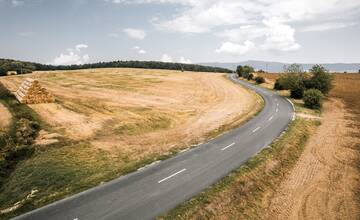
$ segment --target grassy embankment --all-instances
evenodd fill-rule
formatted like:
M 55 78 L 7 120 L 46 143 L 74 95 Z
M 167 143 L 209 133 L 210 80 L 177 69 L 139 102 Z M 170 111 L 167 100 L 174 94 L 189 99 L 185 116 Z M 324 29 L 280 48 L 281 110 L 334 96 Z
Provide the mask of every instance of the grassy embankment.
M 280 183 L 295 164 L 303 151 L 306 142 L 310 135 L 321 122 L 313 120 L 306 120 L 302 118 L 298 118 L 291 123 L 287 131 L 267 148 L 262 151 L 251 159 L 245 164 L 199 195 L 180 205 L 161 218 L 164 219 L 216 219 L 220 218 L 233 219 L 261 219 L 268 204 L 269 199 Z M 318 115 L 319 112 L 305 109 L 301 103 L 297 103 L 295 108 L 297 112 L 301 112 L 305 111 L 309 114 Z

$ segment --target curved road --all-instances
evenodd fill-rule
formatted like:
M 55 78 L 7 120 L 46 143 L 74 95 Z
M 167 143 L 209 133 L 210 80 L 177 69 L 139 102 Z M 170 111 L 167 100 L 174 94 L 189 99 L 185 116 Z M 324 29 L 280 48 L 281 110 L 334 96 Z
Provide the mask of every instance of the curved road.
M 241 165 L 269 144 L 285 130 L 294 115 L 293 107 L 289 101 L 270 91 L 239 80 L 233 75 L 229 75 L 231 80 L 255 91 L 262 96 L 265 102 L 265 107 L 257 116 L 240 127 L 195 148 L 181 153 L 174 157 L 146 167 L 142 169 L 99 186 L 17 217 L 16 219 L 58 220 L 76 220 L 141 219 L 152 219 L 166 212 L 202 191 Z

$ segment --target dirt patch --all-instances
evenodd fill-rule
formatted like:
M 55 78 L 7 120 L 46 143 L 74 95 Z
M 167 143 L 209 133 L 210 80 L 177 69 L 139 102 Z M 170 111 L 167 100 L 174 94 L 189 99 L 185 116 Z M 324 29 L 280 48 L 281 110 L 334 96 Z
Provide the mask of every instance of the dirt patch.
M 323 118 L 322 124 L 310 139 L 303 154 L 300 158 L 296 166 L 282 183 L 279 187 L 279 191 L 274 196 L 265 219 L 358 219 L 360 208 L 356 197 L 357 185 L 360 180 L 360 175 L 356 168 L 359 157 L 358 151 L 353 148 L 359 143 L 359 139 L 351 137 L 347 135 L 353 131 L 347 125 L 351 122 L 346 119 L 348 113 L 345 110 L 344 105 L 339 99 L 331 99 L 324 104 Z
M 2 131 L 6 131 L 6 130 L 10 124 L 11 120 L 11 114 L 5 106 L 1 103 L 0 104 L 0 132 Z
M 306 119 L 313 120 L 321 120 L 321 117 L 310 114 L 300 113 L 296 113 L 296 116 Z

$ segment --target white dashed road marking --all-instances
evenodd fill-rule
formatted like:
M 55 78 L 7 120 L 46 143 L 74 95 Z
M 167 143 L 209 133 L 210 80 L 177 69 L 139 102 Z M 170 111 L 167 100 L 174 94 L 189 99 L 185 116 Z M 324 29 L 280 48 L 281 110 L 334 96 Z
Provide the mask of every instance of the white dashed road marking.
M 230 147 L 236 144 L 234 143 L 231 144 L 221 149 L 222 151 L 225 150 Z
M 169 179 L 175 176 L 176 175 L 177 175 L 187 170 L 185 168 L 181 170 L 165 178 L 158 181 L 158 183 L 160 183 Z
M 253 133 L 260 129 L 262 127 L 258 127 L 256 128 L 252 131 Z

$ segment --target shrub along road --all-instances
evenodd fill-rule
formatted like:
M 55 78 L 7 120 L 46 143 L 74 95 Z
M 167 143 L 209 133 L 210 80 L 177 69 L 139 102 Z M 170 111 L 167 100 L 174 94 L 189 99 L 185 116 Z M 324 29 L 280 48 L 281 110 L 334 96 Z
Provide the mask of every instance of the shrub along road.
M 262 96 L 265 102 L 265 107 L 257 116 L 240 127 L 209 142 L 179 154 L 173 158 L 151 165 L 131 174 L 119 178 L 94 188 L 17 217 L 16 219 L 105 219 L 151 219 L 166 212 L 200 192 L 243 164 L 251 157 L 267 146 L 284 131 L 294 116 L 293 106 L 284 98 L 270 91 L 236 79 L 234 74 L 229 76 L 231 80 L 253 90 Z

